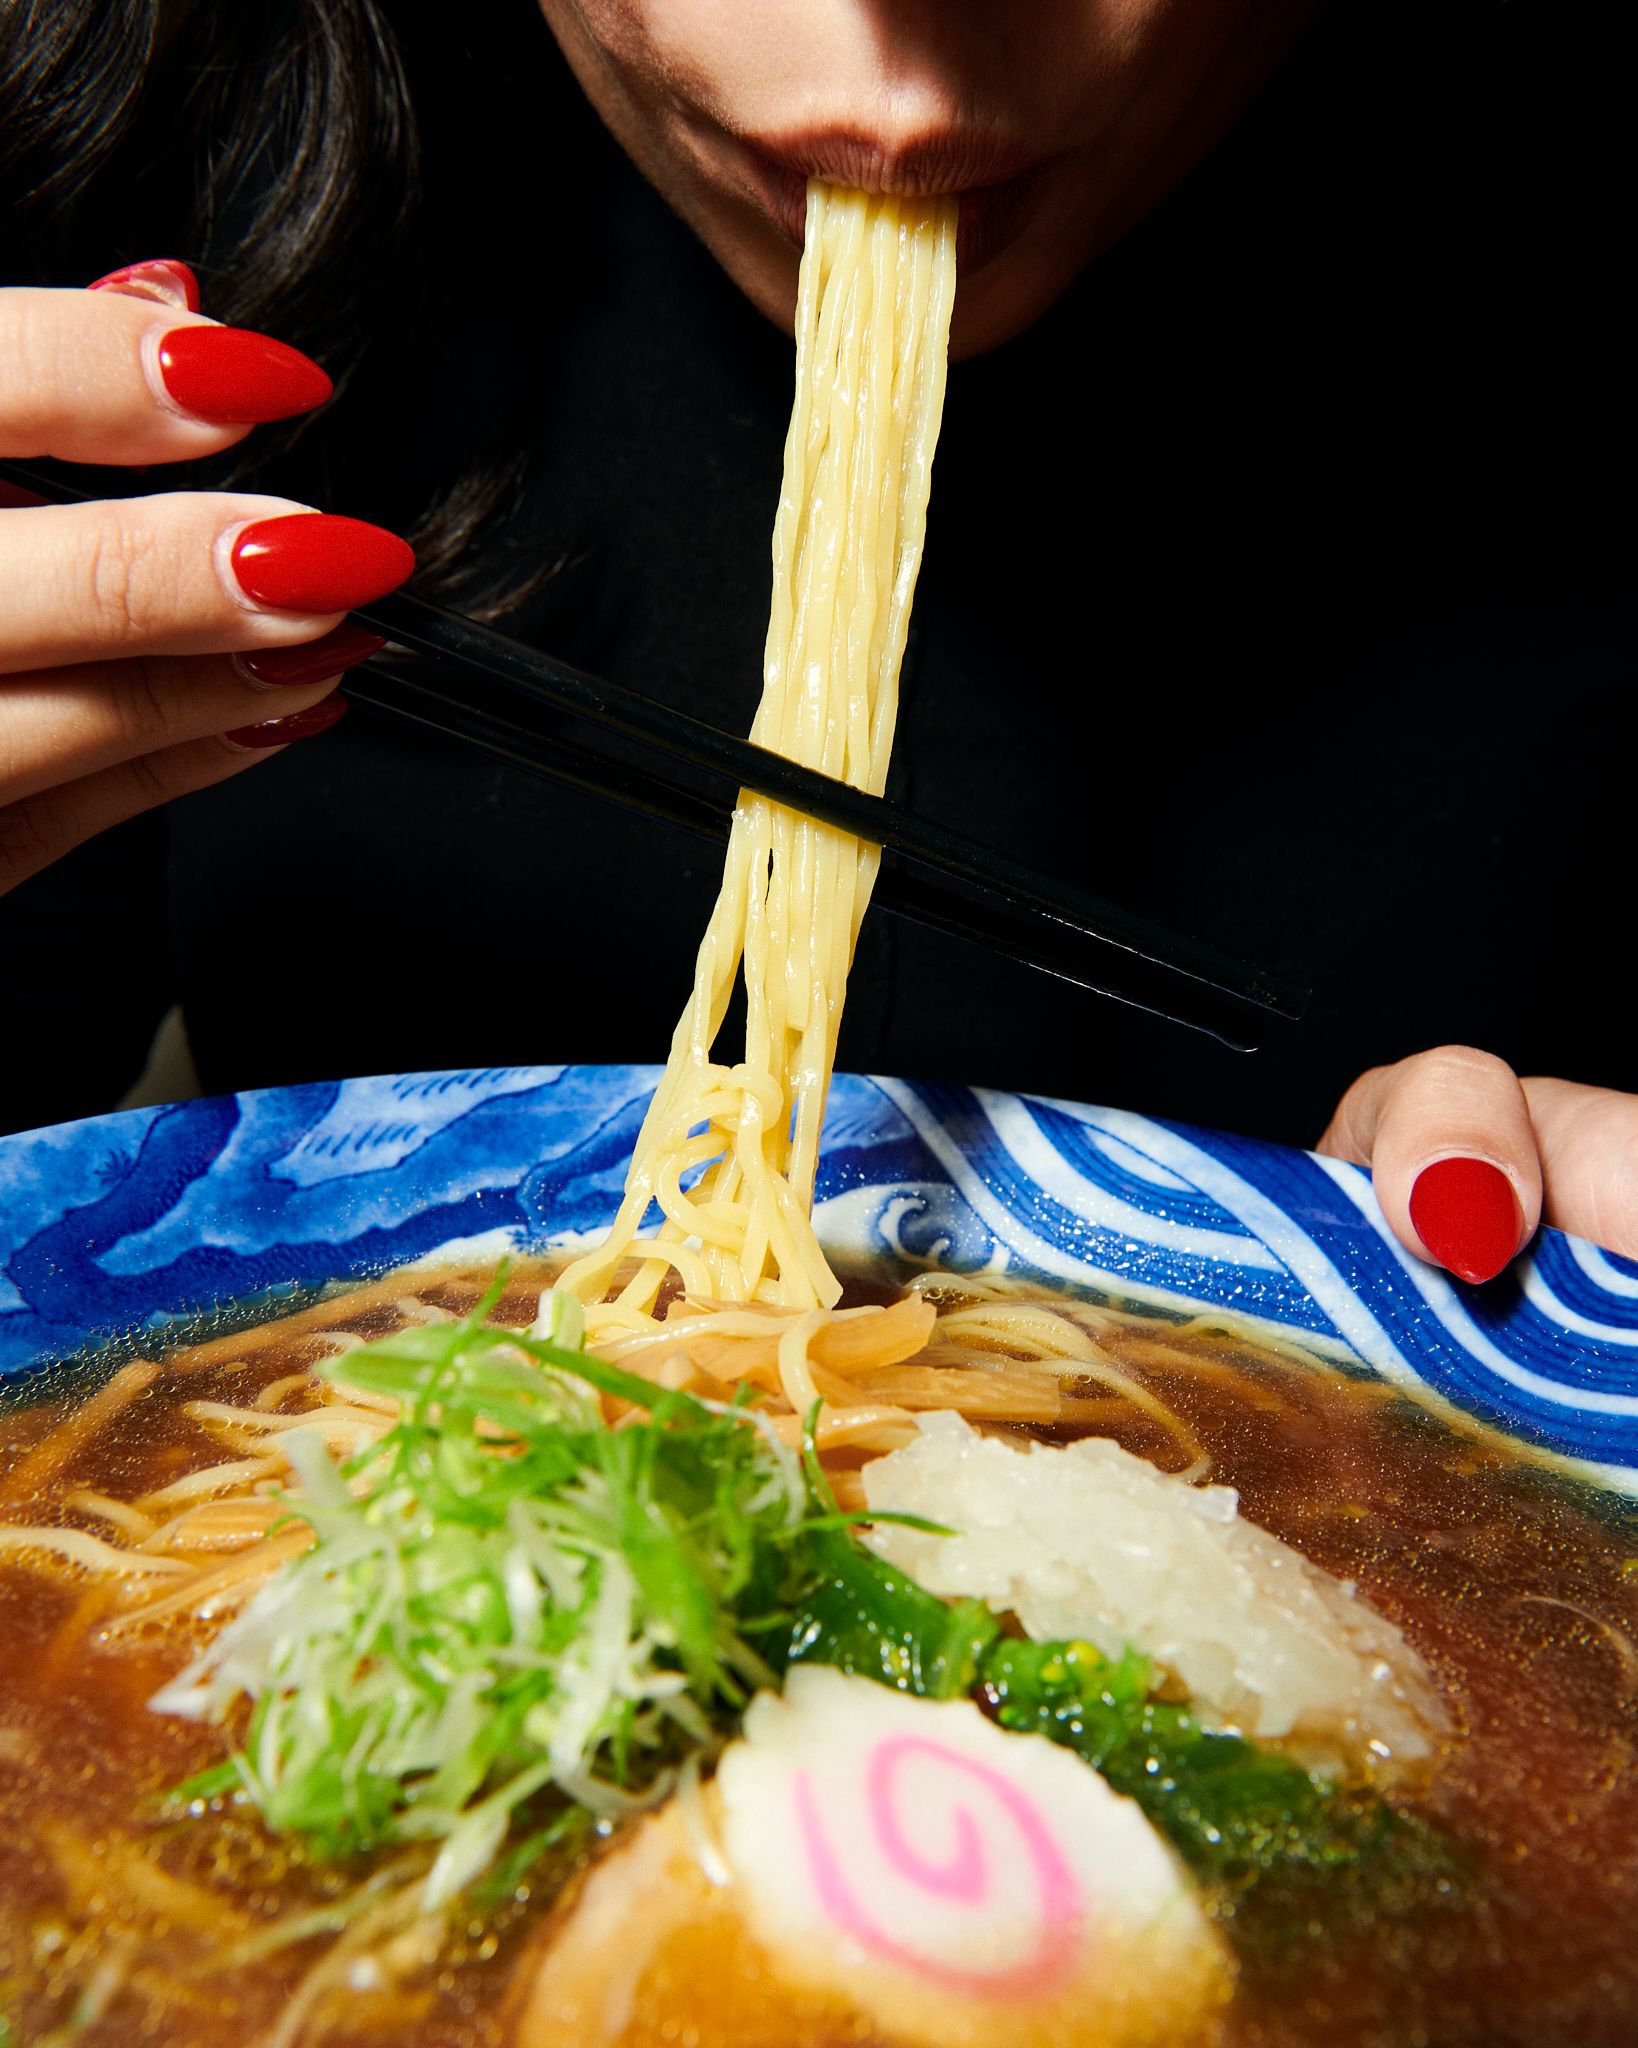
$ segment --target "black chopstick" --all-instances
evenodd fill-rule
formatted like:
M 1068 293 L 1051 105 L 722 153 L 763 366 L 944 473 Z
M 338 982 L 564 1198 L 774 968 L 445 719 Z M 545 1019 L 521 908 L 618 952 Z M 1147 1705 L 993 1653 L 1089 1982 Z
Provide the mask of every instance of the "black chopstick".
M 1062 882 L 1048 880 L 995 850 L 705 723 L 629 688 L 594 677 L 452 611 L 396 593 L 350 615 L 377 632 L 459 670 L 478 671 L 511 691 L 644 744 L 894 852 L 1012 913 L 1042 920 L 1065 937 L 1087 936 L 1244 1004 L 1292 1019 L 1302 1015 L 1307 992 L 1185 936 L 1170 932 Z
M 444 733 L 488 755 L 578 786 L 714 837 L 732 804 L 678 788 L 671 779 L 590 753 L 482 701 L 482 684 L 610 731 L 876 844 L 920 873 L 894 872 L 881 900 L 940 929 L 1010 953 L 1063 978 L 1209 1033 L 1240 1049 L 1252 1049 L 1265 1016 L 1300 1017 L 1307 993 L 1289 983 L 1060 882 L 1045 879 L 1007 856 L 621 685 L 597 678 L 445 608 L 399 593 L 354 611 L 352 619 L 439 664 L 439 681 L 395 662 L 372 683 L 369 669 L 353 671 L 344 692 L 380 713 Z M 52 502 L 80 502 L 89 493 L 26 468 L 0 461 L 0 475 Z
M 727 840 L 735 807 L 731 798 L 688 788 L 626 760 L 619 760 L 507 714 L 507 699 L 485 702 L 467 673 L 442 671 L 427 663 L 384 654 L 347 674 L 341 691 L 362 709 L 399 724 L 456 740 L 466 749 L 719 844 Z M 884 909 L 1117 1001 L 1205 1032 L 1237 1051 L 1256 1049 L 1267 1014 L 1194 981 L 1182 982 L 1166 967 L 1081 931 L 1065 936 L 1044 920 L 1010 909 L 1004 899 L 961 895 L 938 876 L 896 865 L 896 850 L 888 846 L 872 902 Z

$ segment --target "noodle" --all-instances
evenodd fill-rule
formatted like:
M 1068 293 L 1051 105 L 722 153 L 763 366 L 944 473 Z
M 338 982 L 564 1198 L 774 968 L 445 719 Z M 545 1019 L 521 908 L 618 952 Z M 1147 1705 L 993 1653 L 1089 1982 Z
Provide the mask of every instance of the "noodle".
M 116 1373 L 100 1391 L 76 1410 L 64 1424 L 10 1468 L 0 1489 L 0 1502 L 26 1500 L 64 1469 L 87 1443 L 108 1422 L 147 1390 L 161 1369 L 158 1361 L 136 1359 Z
M 779 1375 L 794 1408 L 814 1397 L 805 1354 L 841 1293 L 809 1221 L 823 1114 L 850 963 L 879 862 L 879 849 L 748 793 L 737 806 L 720 893 L 698 955 L 694 989 L 637 1144 L 620 1210 L 602 1246 L 569 1268 L 559 1283 L 588 1302 L 590 1340 L 650 1327 L 663 1281 L 675 1269 L 687 1294 L 727 1303 L 768 1303 L 804 1312 L 779 1343 Z M 796 323 L 797 383 L 773 545 L 774 577 L 762 696 L 752 740 L 865 790 L 882 792 L 896 715 L 898 677 L 923 541 L 932 456 L 942 407 L 949 317 L 954 287 L 954 204 L 838 191 L 811 184 Z M 744 1059 L 730 1068 L 711 1055 L 739 971 L 748 998 Z M 612 1302 L 602 1302 L 621 1262 L 636 1253 L 643 1263 Z M 657 1238 L 638 1243 L 637 1232 L 655 1199 L 665 1216 Z
M 154 1525 L 151 1519 L 132 1506 L 89 1488 L 81 1488 L 63 1494 L 63 1505 L 112 1524 L 132 1542 L 139 1545 L 154 1534 Z
M 116 1642 L 120 1635 L 172 1618 L 207 1619 L 245 1601 L 279 1566 L 310 1548 L 314 1539 L 310 1527 L 304 1523 L 265 1537 L 243 1548 L 222 1563 L 200 1565 L 182 1585 L 125 1612 L 107 1624 L 103 1632 L 104 1643 Z
M 12 1552 L 24 1558 L 58 1559 L 91 1571 L 116 1573 L 122 1576 L 171 1574 L 188 1569 L 182 1561 L 158 1555 L 141 1555 L 114 1546 L 79 1529 L 63 1527 L 0 1525 L 0 1551 Z

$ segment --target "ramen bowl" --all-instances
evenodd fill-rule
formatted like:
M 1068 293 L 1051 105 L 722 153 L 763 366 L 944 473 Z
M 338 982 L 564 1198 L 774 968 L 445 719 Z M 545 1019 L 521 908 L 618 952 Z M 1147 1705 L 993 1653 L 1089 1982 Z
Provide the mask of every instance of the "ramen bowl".
M 1209 1307 L 1296 1337 L 1345 1371 L 1374 1373 L 1473 1417 L 1623 1493 L 1638 1493 L 1638 1264 L 1547 1228 L 1503 1275 L 1478 1289 L 1458 1284 L 1405 1252 L 1386 1225 L 1365 1171 L 1329 1158 L 1108 1109 L 991 1091 L 838 1075 L 830 1099 L 814 1216 L 826 1252 L 844 1264 L 988 1271 L 1163 1310 Z M 611 1219 L 657 1068 L 561 1066 L 456 1070 L 276 1089 L 114 1114 L 0 1140 L 0 1375 L 95 1352 L 112 1342 L 173 1340 L 225 1309 L 271 1315 L 330 1284 L 374 1275 L 458 1245 L 545 1247 L 594 1235 Z
M 578 1305 L 541 1287 L 613 1218 L 656 1068 L 560 1066 L 387 1076 L 136 1110 L 0 1142 L 0 1827 L 0 2019 L 91 2048 L 152 2036 L 198 2048 L 621 2048 L 686 2038 L 705 2048 L 1317 2048 L 1626 2048 L 1638 2019 L 1638 1267 L 1551 1231 L 1486 1287 L 1463 1288 L 1401 1250 L 1357 1168 L 1078 1103 L 851 1076 L 834 1084 L 814 1211 L 821 1243 L 869 1307 L 830 1320 L 791 1392 L 784 1341 L 807 1317 L 681 1302 L 629 1352 L 576 1350 Z M 688 1666 L 675 1585 L 693 1584 L 743 1683 L 717 1693 Z M 685 1744 L 653 1708 L 688 1684 Z M 764 1345 L 755 1382 L 710 1345 Z M 549 1746 L 590 1697 L 566 1764 Z

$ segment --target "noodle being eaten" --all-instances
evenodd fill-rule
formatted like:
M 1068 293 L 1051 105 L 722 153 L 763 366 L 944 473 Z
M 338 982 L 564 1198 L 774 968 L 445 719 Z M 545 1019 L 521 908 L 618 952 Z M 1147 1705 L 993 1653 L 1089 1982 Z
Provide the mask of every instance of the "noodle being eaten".
M 841 1294 L 809 1221 L 823 1115 L 850 963 L 880 857 L 878 849 L 747 792 L 735 813 L 721 890 L 698 955 L 694 988 L 637 1143 L 621 1208 L 603 1246 L 568 1269 L 560 1284 L 588 1301 L 590 1338 L 647 1328 L 669 1271 L 694 1301 L 771 1304 L 808 1312 L 831 1309 Z M 840 191 L 811 185 L 797 315 L 797 383 L 773 544 L 774 576 L 763 695 L 750 736 L 758 743 L 874 794 L 883 791 L 897 710 L 898 678 L 923 542 L 932 457 L 942 409 L 955 264 L 955 204 Z M 744 1060 L 729 1066 L 712 1052 L 741 967 L 748 1001 Z M 640 1251 L 643 1263 L 611 1303 L 600 1302 L 621 1262 Z M 657 1238 L 637 1243 L 638 1229 L 656 1199 L 665 1217 Z

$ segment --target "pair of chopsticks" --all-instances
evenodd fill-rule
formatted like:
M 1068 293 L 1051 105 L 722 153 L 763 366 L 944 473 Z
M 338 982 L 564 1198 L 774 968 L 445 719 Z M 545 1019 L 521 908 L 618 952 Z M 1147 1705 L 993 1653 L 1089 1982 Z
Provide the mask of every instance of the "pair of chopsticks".
M 398 592 L 349 615 L 393 644 L 385 653 L 347 675 L 341 692 L 357 705 L 394 722 L 436 733 L 478 753 L 714 840 L 726 838 L 738 792 L 746 789 L 883 848 L 884 860 L 875 898 L 882 906 L 1101 994 L 1205 1032 L 1236 1049 L 1254 1050 L 1270 1017 L 1300 1018 L 1308 998 L 1300 988 L 1062 882 L 1046 878 L 1000 852 L 616 683 L 599 679 L 448 609 Z M 616 759 L 551 730 L 560 715 L 643 746 L 663 758 L 652 770 Z M 2 461 L 0 475 L 49 502 L 77 502 L 96 494 Z M 676 774 L 680 762 L 719 786 L 702 790 Z

